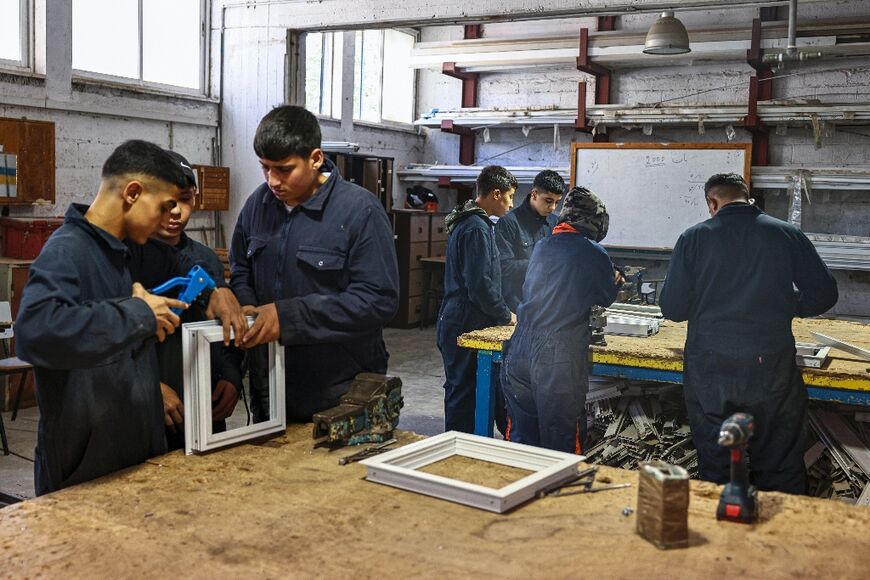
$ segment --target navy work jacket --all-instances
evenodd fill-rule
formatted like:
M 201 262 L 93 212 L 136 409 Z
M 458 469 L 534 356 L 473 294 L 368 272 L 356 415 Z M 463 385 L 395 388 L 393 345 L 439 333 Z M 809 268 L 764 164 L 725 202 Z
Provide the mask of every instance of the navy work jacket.
M 578 331 L 588 326 L 590 308 L 594 305 L 607 306 L 612 304 L 617 294 L 613 264 L 604 248 L 581 233 L 564 232 L 553 235 L 538 242 L 532 254 L 523 290 L 523 301 L 520 305 L 517 315 L 518 332 L 522 330 L 551 334 Z
M 510 323 L 511 314 L 501 295 L 501 272 L 494 231 L 494 225 L 488 218 L 473 212 L 457 223 L 449 234 L 445 269 L 444 296 L 439 316 L 439 325 L 448 325 L 462 332 Z
M 323 170 L 330 175 L 313 197 L 289 211 L 264 182 L 250 195 L 241 212 L 234 231 L 230 253 L 232 269 L 231 286 L 242 305 L 261 305 L 275 303 L 280 323 L 280 342 L 284 346 L 288 413 L 293 420 L 304 420 L 297 411 L 305 408 L 304 416 L 320 410 L 360 372 L 386 372 L 388 356 L 383 342 L 382 327 L 397 312 L 399 291 L 398 270 L 392 229 L 386 212 L 371 192 L 344 180 L 333 163 L 326 159 Z M 320 401 L 318 393 L 332 392 Z
M 38 495 L 86 481 L 142 462 L 165 451 L 162 398 L 159 388 L 154 348 L 147 348 L 135 359 L 132 353 L 157 330 L 154 314 L 143 300 L 132 298 L 131 260 L 136 259 L 126 244 L 83 218 L 88 206 L 73 204 L 67 212 L 64 225 L 53 234 L 31 267 L 28 282 L 24 289 L 15 328 L 17 355 L 34 366 L 40 415 L 35 462 L 35 482 Z M 166 264 L 165 275 L 174 275 L 176 265 Z
M 541 216 L 530 204 L 531 195 L 528 195 L 522 204 L 500 219 L 495 226 L 496 241 L 499 253 L 502 281 L 502 291 L 505 302 L 511 311 L 515 313 L 522 298 L 523 285 L 531 256 L 536 243 L 550 234 L 558 219 L 556 215 Z
M 687 347 L 716 350 L 717 346 L 755 350 L 784 348 L 794 343 L 791 327 L 792 318 L 821 315 L 838 301 L 837 283 L 810 241 L 797 227 L 769 216 L 753 205 L 735 203 L 724 206 L 714 217 L 687 229 L 679 238 L 672 254 L 669 270 L 660 298 L 660 305 L 665 318 L 676 321 L 689 321 Z

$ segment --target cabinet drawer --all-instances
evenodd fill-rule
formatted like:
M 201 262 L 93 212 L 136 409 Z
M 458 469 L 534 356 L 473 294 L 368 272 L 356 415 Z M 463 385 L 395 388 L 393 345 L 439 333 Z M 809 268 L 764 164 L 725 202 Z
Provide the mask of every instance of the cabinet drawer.
M 401 286 L 400 291 L 403 296 L 412 297 L 423 295 L 423 283 L 425 272 L 423 269 L 414 269 L 408 271 L 407 279 L 401 279 Z
M 441 241 L 447 242 L 447 231 L 443 216 L 439 215 L 433 215 L 431 220 L 430 235 L 430 241 L 434 242 Z
M 430 245 L 430 257 L 442 257 L 446 256 L 447 250 L 447 242 L 445 238 L 445 241 L 432 242 Z
M 428 242 L 417 242 L 408 244 L 406 251 L 401 253 L 406 261 L 405 266 L 409 270 L 417 270 L 422 268 L 422 265 L 420 261 L 423 258 L 428 257 Z M 402 266 L 400 263 L 400 270 Z
M 409 327 L 416 326 L 420 323 L 422 310 L 422 296 L 408 298 L 407 302 L 401 302 L 396 316 L 393 321 L 395 326 L 402 327 Z M 428 307 L 429 313 L 427 320 L 430 321 L 434 320 L 436 315 L 436 301 L 430 298 Z
M 412 243 L 421 242 L 427 242 L 429 239 L 429 216 L 424 214 L 425 215 L 411 215 L 409 221 L 409 236 L 408 241 Z

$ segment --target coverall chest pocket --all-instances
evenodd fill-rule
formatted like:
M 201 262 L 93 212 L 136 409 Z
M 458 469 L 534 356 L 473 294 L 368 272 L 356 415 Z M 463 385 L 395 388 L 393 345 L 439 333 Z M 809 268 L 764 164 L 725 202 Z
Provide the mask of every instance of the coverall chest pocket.
M 534 240 L 525 239 L 521 241 L 522 250 L 522 254 L 525 258 L 529 259 L 534 248 L 535 242 Z
M 298 248 L 296 256 L 301 270 L 309 272 L 311 277 L 324 287 L 344 287 L 344 283 L 347 254 L 343 251 L 321 247 L 303 245 Z
M 254 275 L 255 284 L 259 287 L 263 284 L 267 282 L 266 275 L 266 266 L 264 258 L 264 250 L 268 242 L 267 238 L 255 237 L 251 237 L 248 243 L 246 254 L 246 258 L 251 266 L 251 270 Z

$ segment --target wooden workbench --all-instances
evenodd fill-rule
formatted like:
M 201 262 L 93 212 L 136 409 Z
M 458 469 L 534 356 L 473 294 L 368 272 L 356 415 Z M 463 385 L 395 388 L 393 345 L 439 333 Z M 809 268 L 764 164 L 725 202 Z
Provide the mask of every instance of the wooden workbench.
M 606 336 L 607 347 L 591 346 L 592 364 L 677 373 L 683 373 L 683 350 L 686 334 L 686 324 L 663 321 L 658 334 L 646 338 L 611 336 Z M 859 404 L 870 397 L 870 361 L 865 361 L 855 356 L 832 348 L 825 366 L 820 369 L 802 369 L 804 380 L 814 398 L 828 398 L 823 395 L 832 395 L 829 399 Z M 822 319 L 794 319 L 793 332 L 798 342 L 818 342 L 810 335 L 810 331 L 816 331 L 870 350 L 870 325 L 846 321 Z M 507 326 L 486 329 L 462 335 L 458 342 L 460 346 L 485 351 L 501 351 L 503 342 L 512 336 L 514 327 Z
M 752 527 L 715 521 L 718 488 L 711 484 L 692 481 L 689 520 L 691 548 L 662 552 L 635 535 L 635 515 L 622 515 L 625 507 L 636 508 L 636 472 L 601 467 L 597 483 L 632 482 L 631 488 L 533 501 L 505 515 L 495 514 L 365 481 L 363 465 L 338 466 L 339 452 L 312 450 L 310 425 L 290 426 L 286 435 L 262 445 L 244 445 L 204 456 L 186 457 L 178 451 L 117 474 L 0 510 L 0 576 L 15 578 L 198 578 L 269 577 L 438 578 L 721 577 L 791 578 L 796 577 L 865 577 L 870 563 L 870 509 L 828 501 L 762 492 L 762 522 Z M 480 464 L 458 462 L 454 474 L 471 480 L 495 477 Z M 408 442 L 416 437 L 402 432 L 400 442 Z

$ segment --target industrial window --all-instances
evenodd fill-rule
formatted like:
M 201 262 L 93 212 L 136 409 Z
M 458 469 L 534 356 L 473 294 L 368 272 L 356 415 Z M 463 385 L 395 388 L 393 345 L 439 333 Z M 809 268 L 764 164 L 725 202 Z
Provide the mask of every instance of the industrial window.
M 206 0 L 72 0 L 73 29 L 73 69 L 83 76 L 111 79 L 131 80 L 144 85 L 156 84 L 204 92 L 205 33 L 207 10 Z
M 416 35 L 396 30 L 367 30 L 354 32 L 354 119 L 373 123 L 390 122 L 411 124 L 414 120 L 415 70 L 409 66 L 410 54 L 415 42 Z M 331 118 L 341 118 L 343 63 L 343 31 L 326 33 L 310 32 L 305 35 L 305 106 L 314 113 Z
M 331 32 L 327 33 L 311 32 L 305 36 L 305 53 L 306 57 L 305 72 L 305 104 L 306 108 L 316 114 L 339 119 L 341 115 L 343 47 L 343 32 Z
M 378 123 L 384 121 L 410 124 L 414 121 L 415 71 L 409 64 L 410 55 L 415 41 L 415 35 L 388 28 L 387 30 L 375 30 L 357 31 L 354 74 L 355 97 L 354 102 L 354 119 Z
M 27 24 L 28 4 L 27 0 L 0 0 L 0 63 L 17 67 L 25 66 L 27 62 L 27 47 L 28 31 Z

